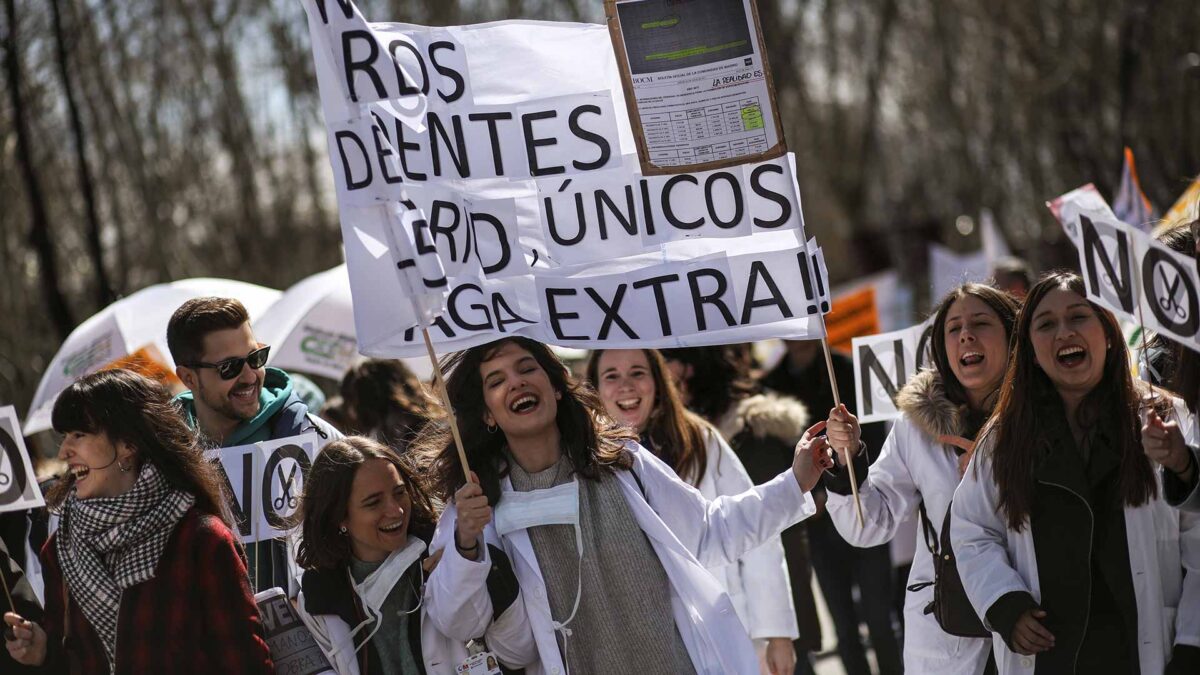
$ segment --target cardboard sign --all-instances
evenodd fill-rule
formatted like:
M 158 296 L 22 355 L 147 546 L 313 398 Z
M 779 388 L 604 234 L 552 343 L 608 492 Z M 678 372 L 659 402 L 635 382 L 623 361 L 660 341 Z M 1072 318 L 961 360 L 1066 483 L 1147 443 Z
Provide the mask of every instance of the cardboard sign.
M 605 11 L 644 174 L 649 175 L 711 169 L 779 156 L 786 151 L 773 83 L 754 0 L 605 0 Z
M 293 606 L 282 588 L 272 588 L 256 593 L 255 598 L 266 639 L 277 674 L 302 675 L 321 675 L 335 672 L 311 633 Z
M 45 504 L 23 437 L 14 406 L 0 407 L 0 477 L 0 512 L 23 510 L 44 506 Z
M 319 438 L 314 432 L 298 436 L 210 451 L 210 457 L 217 461 L 225 482 L 225 488 L 231 499 L 230 505 L 243 544 L 278 538 L 288 534 L 284 522 L 296 512 L 308 474 L 319 450 Z
M 458 349 L 514 334 L 581 347 L 681 346 L 777 337 L 819 336 L 820 299 L 797 293 L 817 287 L 808 253 L 793 158 L 781 157 L 737 167 L 653 177 L 640 171 L 618 70 L 606 29 L 598 25 L 516 21 L 443 28 L 365 22 L 351 3 L 305 0 L 346 249 L 359 353 L 379 357 L 424 356 L 425 346 L 418 325 L 427 326 L 438 351 Z
M 833 298 L 831 311 L 826 318 L 826 328 L 831 348 L 845 350 L 851 349 L 853 337 L 877 334 L 880 329 L 879 313 L 874 286 L 866 286 L 857 290 Z
M 1200 352 L 1200 279 L 1193 256 L 1176 253 L 1146 233 L 1118 220 L 1109 211 L 1081 199 L 1065 199 L 1062 208 L 1064 228 L 1073 231 L 1088 298 L 1114 312 L 1118 317 L 1138 323 Z
M 932 339 L 933 317 L 921 324 L 898 331 L 864 337 L 853 337 L 852 347 L 856 388 L 856 402 L 860 422 L 864 423 L 888 420 L 899 418 L 900 414 L 895 405 L 895 397 L 911 377 L 924 367 L 932 367 Z

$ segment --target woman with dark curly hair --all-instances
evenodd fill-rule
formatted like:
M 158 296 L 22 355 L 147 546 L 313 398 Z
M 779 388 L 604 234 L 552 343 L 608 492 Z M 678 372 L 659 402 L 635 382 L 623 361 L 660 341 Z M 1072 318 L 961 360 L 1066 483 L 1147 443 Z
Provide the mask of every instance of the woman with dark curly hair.
M 304 537 L 298 552 L 298 564 L 305 570 L 299 602 L 300 615 L 339 675 L 366 673 L 417 675 L 442 669 L 456 656 L 447 652 L 444 639 L 423 618 L 424 579 L 441 556 L 440 551 L 431 555 L 427 546 L 433 532 L 435 504 L 427 495 L 412 465 L 375 440 L 355 435 L 326 445 L 314 461 L 297 516 Z M 528 635 L 525 615 L 516 599 L 511 569 L 494 571 L 493 586 L 502 578 L 509 582 L 492 597 L 506 596 L 507 606 L 498 606 L 496 627 Z
M 609 420 L 595 391 L 577 382 L 546 345 L 516 336 L 469 349 L 447 360 L 449 398 L 457 417 L 466 456 L 475 474 L 467 483 L 452 436 L 440 429 L 418 440 L 422 454 L 432 460 L 430 471 L 443 497 L 453 496 L 440 521 L 433 546 L 446 545 L 445 555 L 430 577 L 429 617 L 448 636 L 461 640 L 477 635 L 494 613 L 484 585 L 494 549 L 504 550 L 513 561 L 537 647 L 538 661 L 527 668 L 530 674 L 571 672 L 575 674 L 627 672 L 655 674 L 758 672 L 758 658 L 729 598 L 704 567 L 730 563 L 816 510 L 808 494 L 828 460 L 799 451 L 791 467 L 768 483 L 734 496 L 707 500 L 664 463 L 636 443 L 631 433 Z
M 124 673 L 264 673 L 273 668 L 238 543 L 231 532 L 218 469 L 206 459 L 163 385 L 126 370 L 109 370 L 80 378 L 59 396 L 52 411 L 53 429 L 64 436 L 58 457 L 69 466 L 69 473 L 48 496 L 49 506 L 61 516 L 60 525 L 43 550 L 46 596 L 45 624 L 39 626 L 11 613 L 4 615 L 16 638 L 6 642 L 10 654 L 21 663 L 41 666 L 49 672 Z

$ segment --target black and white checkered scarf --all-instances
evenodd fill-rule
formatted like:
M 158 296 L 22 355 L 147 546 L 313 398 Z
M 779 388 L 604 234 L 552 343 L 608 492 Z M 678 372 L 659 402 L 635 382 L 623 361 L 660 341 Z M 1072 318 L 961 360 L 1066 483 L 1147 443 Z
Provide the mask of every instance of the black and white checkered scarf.
M 63 506 L 57 538 L 56 549 L 68 588 L 104 645 L 111 670 L 114 666 L 119 603 L 123 590 L 153 578 L 158 561 L 177 523 L 194 502 L 194 496 L 171 487 L 151 463 L 145 461 L 133 489 L 116 497 L 78 499 L 73 490 Z

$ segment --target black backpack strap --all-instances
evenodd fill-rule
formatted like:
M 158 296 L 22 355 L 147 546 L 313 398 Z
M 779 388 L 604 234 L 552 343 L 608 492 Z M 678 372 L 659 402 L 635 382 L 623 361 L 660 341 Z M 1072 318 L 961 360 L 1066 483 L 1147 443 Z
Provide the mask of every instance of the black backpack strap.
M 938 534 L 931 522 L 927 514 L 923 499 L 918 506 L 923 535 L 927 548 L 932 555 L 936 558 L 939 553 L 939 548 L 938 543 L 939 539 Z
M 642 495 L 644 500 L 648 501 L 644 484 L 639 476 L 636 471 L 631 468 L 629 471 L 637 485 Z
M 935 561 L 939 557 L 938 536 L 931 523 L 928 517 L 923 500 L 919 503 L 918 508 L 923 537 L 928 549 Z M 907 591 L 912 592 L 919 591 L 930 586 L 934 585 L 935 581 L 927 581 L 914 584 L 907 586 Z M 930 613 L 932 604 L 926 608 L 925 613 Z

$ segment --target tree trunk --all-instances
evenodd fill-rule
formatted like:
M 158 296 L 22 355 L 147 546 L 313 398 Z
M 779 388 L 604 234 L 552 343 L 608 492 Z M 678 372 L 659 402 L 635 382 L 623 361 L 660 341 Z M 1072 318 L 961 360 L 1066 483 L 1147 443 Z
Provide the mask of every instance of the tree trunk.
M 51 0 L 54 38 L 59 74 L 64 93 L 69 122 L 74 142 L 75 157 L 80 191 L 84 202 L 87 229 L 86 244 L 92 261 L 97 309 L 105 307 L 117 298 L 105 268 L 101 236 L 101 225 L 97 207 L 97 199 L 87 154 L 85 133 L 74 90 L 60 4 L 62 0 Z
M 29 128 L 21 96 L 21 69 L 19 61 L 20 48 L 15 0 L 4 0 L 8 31 L 4 44 L 4 65 L 17 143 L 17 158 L 28 198 L 31 218 L 29 240 L 38 258 L 41 284 L 48 313 L 60 340 L 65 340 L 76 325 L 60 285 L 49 219 L 42 190 L 35 166 Z

